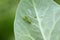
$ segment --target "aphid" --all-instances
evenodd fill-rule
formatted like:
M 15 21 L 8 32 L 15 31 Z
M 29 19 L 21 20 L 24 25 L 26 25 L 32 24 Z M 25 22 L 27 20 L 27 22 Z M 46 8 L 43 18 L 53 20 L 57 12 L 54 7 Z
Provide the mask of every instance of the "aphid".
M 33 18 L 38 18 L 36 16 Z
M 28 16 L 24 16 L 23 19 L 25 21 L 30 24 L 31 24 L 31 20 L 32 19 L 28 18 Z

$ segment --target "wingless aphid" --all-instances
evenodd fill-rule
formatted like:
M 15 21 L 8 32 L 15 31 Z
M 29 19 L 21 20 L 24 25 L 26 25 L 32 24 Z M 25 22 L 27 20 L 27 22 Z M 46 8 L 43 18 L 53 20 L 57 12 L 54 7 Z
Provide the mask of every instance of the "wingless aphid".
M 30 24 L 31 24 L 31 20 L 28 16 L 24 16 L 23 19 L 25 21 Z
M 38 18 L 36 16 L 33 18 Z

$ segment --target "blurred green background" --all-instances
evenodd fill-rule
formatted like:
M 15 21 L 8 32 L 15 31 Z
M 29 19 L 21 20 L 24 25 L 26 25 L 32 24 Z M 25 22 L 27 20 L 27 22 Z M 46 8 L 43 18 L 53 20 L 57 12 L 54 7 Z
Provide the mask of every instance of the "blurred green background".
M 0 0 L 0 40 L 15 40 L 14 37 L 14 19 L 16 11 L 19 1 L 20 0 Z

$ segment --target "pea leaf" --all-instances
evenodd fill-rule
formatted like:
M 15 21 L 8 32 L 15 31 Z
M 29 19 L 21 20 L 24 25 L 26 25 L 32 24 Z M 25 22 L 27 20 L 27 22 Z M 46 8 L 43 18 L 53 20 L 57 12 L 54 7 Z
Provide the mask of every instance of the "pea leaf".
M 17 13 L 16 11 L 16 16 L 14 24 L 14 25 L 15 39 L 18 40 L 60 40 L 60 5 L 58 4 L 53 0 L 21 0 L 18 6 Z

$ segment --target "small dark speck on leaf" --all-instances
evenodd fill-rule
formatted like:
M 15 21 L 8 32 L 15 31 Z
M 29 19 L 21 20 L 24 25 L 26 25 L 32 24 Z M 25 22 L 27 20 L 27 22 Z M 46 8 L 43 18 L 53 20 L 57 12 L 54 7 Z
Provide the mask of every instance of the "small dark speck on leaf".
M 31 24 L 31 20 L 28 16 L 24 16 L 22 19 L 26 22 L 30 24 Z
M 40 16 L 40 18 L 43 18 L 43 16 Z
M 33 18 L 38 18 L 36 16 Z

